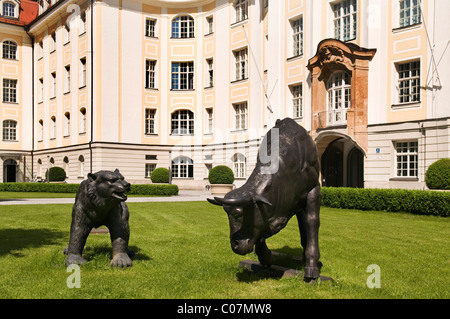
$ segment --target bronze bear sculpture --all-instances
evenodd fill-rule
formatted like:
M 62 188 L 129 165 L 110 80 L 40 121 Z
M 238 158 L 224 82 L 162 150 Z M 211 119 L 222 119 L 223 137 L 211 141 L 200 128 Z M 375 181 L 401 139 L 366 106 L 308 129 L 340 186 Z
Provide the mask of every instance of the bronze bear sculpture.
M 67 256 L 65 261 L 66 265 L 75 264 L 85 264 L 86 262 L 82 257 L 82 253 L 88 236 L 93 228 L 97 228 L 104 225 L 109 229 L 112 246 L 112 255 L 111 266 L 126 267 L 132 266 L 132 261 L 130 257 L 134 257 L 134 252 L 128 246 L 130 233 L 128 219 L 129 221 L 129 211 L 125 202 L 127 198 L 126 193 L 130 191 L 130 185 L 124 178 L 117 169 L 113 172 L 109 171 L 100 171 L 94 174 L 89 173 L 88 178 L 81 183 L 75 199 L 72 211 L 72 218 L 69 243 L 64 252 Z
M 304 249 L 302 258 L 305 263 L 304 280 L 316 280 L 319 276 L 320 258 L 318 241 L 319 219 L 321 196 L 321 191 L 319 181 L 319 164 L 316 145 L 305 129 L 289 118 L 277 121 L 275 126 L 266 134 L 261 145 L 256 166 L 251 175 L 243 186 L 228 193 L 222 198 L 207 199 L 211 204 L 222 206 L 228 215 L 230 230 L 230 242 L 233 252 L 242 255 L 252 252 L 254 248 L 261 264 L 270 266 L 272 262 L 272 254 L 266 244 L 265 240 L 283 229 L 291 218 L 296 215 L 300 231 L 301 243 Z M 260 150 L 264 149 L 266 154 Z

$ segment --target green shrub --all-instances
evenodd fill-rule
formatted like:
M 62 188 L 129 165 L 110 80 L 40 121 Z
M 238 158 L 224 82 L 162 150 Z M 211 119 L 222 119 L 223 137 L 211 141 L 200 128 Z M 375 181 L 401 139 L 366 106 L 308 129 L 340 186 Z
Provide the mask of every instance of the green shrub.
M 228 167 L 224 165 L 220 165 L 211 169 L 208 176 L 209 182 L 212 184 L 232 184 L 234 181 L 234 174 L 232 170 Z
M 15 192 L 36 192 L 59 193 L 77 193 L 79 188 L 80 184 L 63 184 L 41 183 L 0 183 L 0 191 Z M 141 184 L 132 184 L 129 194 L 142 195 L 169 196 L 177 195 L 179 190 L 177 185 L 163 185 Z
M 151 181 L 154 183 L 169 183 L 169 170 L 165 168 L 156 168 L 151 174 Z
M 65 181 L 66 177 L 66 173 L 63 168 L 55 166 L 56 167 L 51 167 L 49 171 L 47 170 L 45 176 L 49 178 L 49 181 L 54 182 L 58 182 Z M 50 173 L 47 175 L 48 171 Z
M 425 177 L 426 184 L 429 189 L 450 190 L 450 158 L 443 158 L 431 164 L 427 170 Z
M 432 215 L 445 217 L 450 215 L 450 192 L 444 192 L 398 189 L 366 189 L 344 188 L 322 187 L 322 205 L 335 208 L 379 211 L 400 212 L 404 212 L 423 215 Z

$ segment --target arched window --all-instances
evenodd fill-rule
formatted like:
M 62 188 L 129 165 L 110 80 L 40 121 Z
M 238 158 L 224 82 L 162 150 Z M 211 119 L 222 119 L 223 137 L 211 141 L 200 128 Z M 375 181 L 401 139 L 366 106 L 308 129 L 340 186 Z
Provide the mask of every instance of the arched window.
M 79 117 L 79 134 L 86 133 L 86 108 L 82 107 L 80 110 Z
M 351 105 L 351 77 L 347 73 L 342 71 L 337 72 L 333 73 L 327 83 L 328 107 L 328 118 L 327 116 L 328 125 L 345 124 L 347 120 L 347 109 L 349 109 Z
M 64 136 L 70 136 L 70 112 L 66 112 L 64 115 Z
M 172 113 L 171 122 L 171 134 L 174 135 L 193 135 L 194 133 L 194 114 L 192 111 L 188 110 L 179 110 Z
M 39 123 L 38 128 L 38 141 L 42 141 L 43 139 L 44 124 L 42 119 L 40 119 L 38 123 Z
M 185 15 L 187 16 L 179 16 L 173 19 L 172 22 L 172 38 L 193 38 L 194 36 L 194 20 L 192 17 Z
M 11 59 L 15 60 L 17 55 L 16 56 L 17 50 L 17 45 L 15 42 L 7 40 L 3 42 L 2 53 L 3 51 L 2 57 L 5 59 Z
M 236 178 L 245 178 L 246 168 L 246 160 L 245 156 L 239 153 L 238 153 L 233 156 L 233 168 L 234 174 Z
M 193 160 L 185 156 L 179 156 L 172 161 L 172 177 L 175 178 L 193 178 Z
M 11 17 L 15 17 L 15 5 L 12 3 L 8 2 L 4 2 L 3 5 L 3 16 Z
M 78 177 L 84 177 L 85 174 L 84 171 L 85 160 L 83 155 L 80 155 L 78 159 Z
M 13 120 L 4 120 L 2 124 L 2 139 L 6 141 L 16 141 L 17 139 L 17 131 L 16 133 L 17 127 L 17 122 Z
M 69 160 L 67 156 L 65 156 L 63 160 L 64 170 L 66 172 L 66 176 L 68 176 L 69 168 Z
M 50 139 L 55 139 L 56 137 L 56 117 L 54 116 L 51 117 L 50 126 Z
M 43 178 L 42 177 L 42 160 L 40 159 L 38 159 L 37 164 L 37 177 Z

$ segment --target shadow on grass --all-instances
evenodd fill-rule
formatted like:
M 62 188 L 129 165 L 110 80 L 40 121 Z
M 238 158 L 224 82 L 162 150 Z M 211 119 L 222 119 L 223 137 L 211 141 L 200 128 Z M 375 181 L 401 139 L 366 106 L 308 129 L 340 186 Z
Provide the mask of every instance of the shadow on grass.
M 22 257 L 25 255 L 19 251 L 29 248 L 38 248 L 47 245 L 59 245 L 61 241 L 66 235 L 66 233 L 45 228 L 35 229 L 30 229 L 19 228 L 15 229 L 0 229 L 0 256 L 2 256 L 10 254 L 17 257 Z
M 111 244 L 101 244 L 90 246 L 85 246 L 83 253 L 83 258 L 89 261 L 100 258 L 104 257 L 104 258 L 112 259 L 112 249 Z M 137 261 L 152 260 L 152 258 L 145 254 L 141 249 L 136 246 L 129 246 L 130 249 L 134 251 L 135 255 L 131 257 L 132 261 Z
M 288 246 L 284 246 L 284 247 L 271 250 L 272 252 L 272 265 L 274 265 L 297 270 L 302 271 L 304 270 L 304 261 L 302 260 L 302 256 L 303 252 L 302 248 L 292 248 Z M 238 281 L 243 282 L 252 282 L 267 279 L 280 279 L 282 274 L 278 271 L 274 271 L 268 267 L 264 267 L 255 271 L 251 271 L 246 269 L 240 270 L 236 275 Z M 322 265 L 319 261 L 319 269 Z

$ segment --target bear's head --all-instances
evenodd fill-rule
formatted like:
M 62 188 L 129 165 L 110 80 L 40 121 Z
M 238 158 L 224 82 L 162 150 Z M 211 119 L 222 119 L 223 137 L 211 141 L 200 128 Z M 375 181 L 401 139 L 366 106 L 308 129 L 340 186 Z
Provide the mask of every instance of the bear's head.
M 97 205 L 101 206 L 106 203 L 111 201 L 115 202 L 120 201 L 126 201 L 127 199 L 126 193 L 130 192 L 130 183 L 126 182 L 124 178 L 120 173 L 117 168 L 114 172 L 108 171 L 101 171 L 94 173 L 88 173 L 88 195 L 91 201 L 95 202 Z

